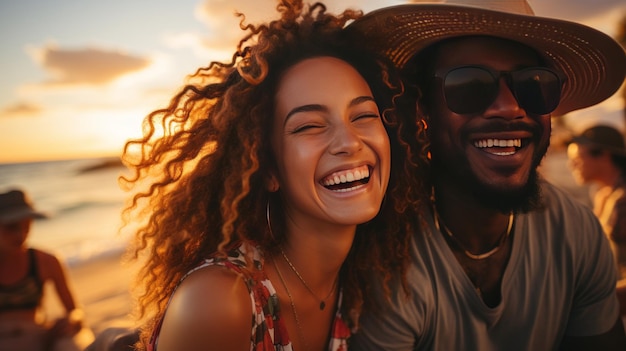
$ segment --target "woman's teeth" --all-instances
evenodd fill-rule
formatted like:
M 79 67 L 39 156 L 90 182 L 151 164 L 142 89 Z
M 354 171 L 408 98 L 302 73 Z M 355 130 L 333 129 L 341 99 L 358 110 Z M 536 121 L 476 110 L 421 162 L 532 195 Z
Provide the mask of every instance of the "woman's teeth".
M 322 184 L 325 186 L 330 186 L 348 183 L 368 178 L 370 174 L 368 166 L 363 166 L 354 169 L 338 172 L 333 173 L 322 180 Z

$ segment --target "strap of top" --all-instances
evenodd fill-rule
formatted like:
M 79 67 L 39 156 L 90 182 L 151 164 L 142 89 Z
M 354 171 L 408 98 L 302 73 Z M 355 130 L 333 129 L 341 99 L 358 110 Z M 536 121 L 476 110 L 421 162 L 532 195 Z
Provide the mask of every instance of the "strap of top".
M 30 267 L 29 268 L 28 275 L 31 276 L 35 278 L 39 284 L 41 284 L 41 280 L 39 275 L 38 268 L 36 253 L 36 252 L 33 248 L 29 248 L 28 250 L 29 262 Z

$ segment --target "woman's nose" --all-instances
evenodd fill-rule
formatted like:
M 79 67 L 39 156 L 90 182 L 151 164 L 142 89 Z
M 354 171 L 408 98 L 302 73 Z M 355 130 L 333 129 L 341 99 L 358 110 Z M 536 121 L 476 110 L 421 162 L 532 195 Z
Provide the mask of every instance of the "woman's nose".
M 332 154 L 337 155 L 342 154 L 346 154 L 350 155 L 361 149 L 363 144 L 360 134 L 350 125 L 340 125 L 334 127 L 334 132 L 331 137 L 333 138 L 330 144 L 329 151 Z

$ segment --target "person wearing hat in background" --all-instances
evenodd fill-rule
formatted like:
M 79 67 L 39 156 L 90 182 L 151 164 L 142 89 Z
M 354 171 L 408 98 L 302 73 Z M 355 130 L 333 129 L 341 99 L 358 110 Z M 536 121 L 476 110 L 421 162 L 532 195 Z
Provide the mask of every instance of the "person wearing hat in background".
M 399 288 L 392 300 L 393 307 L 362 317 L 360 330 L 351 338 L 351 350 L 626 350 L 626 343 L 616 295 L 616 271 L 608 241 L 591 209 L 543 179 L 537 169 L 550 144 L 551 117 L 596 104 L 612 96 L 624 81 L 626 56 L 620 44 L 601 32 L 573 22 L 535 16 L 526 0 L 459 0 L 454 3 L 422 3 L 391 6 L 371 12 L 347 26 L 352 35 L 388 57 L 402 70 L 408 89 L 413 89 L 430 138 L 432 197 L 425 232 L 413 236 L 410 248 L 413 260 L 408 272 L 409 294 Z
M 605 125 L 596 125 L 585 130 L 580 134 L 575 136 L 569 141 L 567 153 L 569 160 L 568 164 L 575 180 L 579 185 L 588 184 L 594 185 L 594 193 L 592 197 L 593 209 L 609 239 L 618 269 L 619 279 L 617 285 L 620 310 L 623 319 L 626 319 L 626 149 L 624 137 L 620 131 L 613 127 Z
M 0 195 L 0 350 L 22 351 L 61 350 L 65 351 L 82 350 L 93 336 L 88 328 L 82 326 L 82 311 L 78 307 L 68 284 L 68 279 L 63 266 L 56 256 L 38 249 L 27 247 L 26 242 L 29 234 L 32 220 L 46 218 L 44 214 L 36 210 L 24 192 L 20 190 L 11 190 Z M 51 281 L 65 310 L 65 315 L 53 321 L 41 321 L 40 310 L 44 293 L 44 284 Z

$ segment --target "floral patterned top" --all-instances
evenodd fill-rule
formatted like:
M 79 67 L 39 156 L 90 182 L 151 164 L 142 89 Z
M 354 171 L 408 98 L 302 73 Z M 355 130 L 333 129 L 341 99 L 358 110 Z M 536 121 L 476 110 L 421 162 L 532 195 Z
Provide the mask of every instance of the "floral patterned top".
M 213 258 L 207 259 L 201 264 L 189 272 L 182 278 L 181 282 L 192 273 L 200 269 L 213 265 L 221 265 L 242 275 L 246 283 L 250 296 L 253 313 L 251 329 L 250 351 L 293 351 L 293 347 L 280 313 L 278 297 L 272 284 L 263 270 L 264 262 L 262 252 L 254 244 L 241 244 L 229 252 L 227 258 Z M 350 330 L 341 316 L 342 293 L 340 289 L 335 317 L 332 326 L 331 336 L 327 351 L 347 351 L 347 340 L 350 336 Z M 158 337 L 162 322 L 162 318 L 154 330 L 148 347 L 148 351 L 157 351 Z M 246 256 L 252 257 L 255 269 L 251 271 L 246 265 Z

